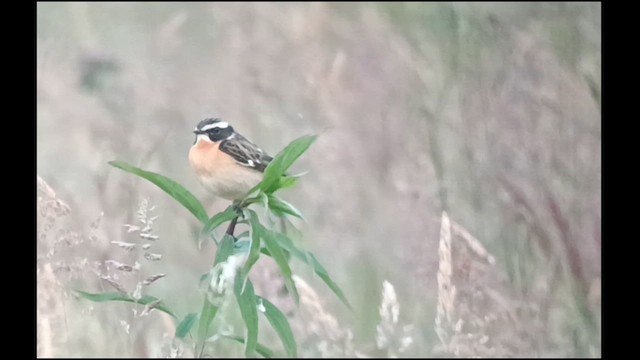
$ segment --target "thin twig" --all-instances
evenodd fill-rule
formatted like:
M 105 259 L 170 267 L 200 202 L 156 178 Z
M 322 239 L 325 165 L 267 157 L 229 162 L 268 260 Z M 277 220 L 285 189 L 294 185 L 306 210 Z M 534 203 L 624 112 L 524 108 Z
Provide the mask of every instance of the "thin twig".
M 242 209 L 247 206 L 242 203 L 233 202 L 235 203 L 232 205 L 237 213 L 237 216 L 231 220 L 226 231 L 226 234 L 231 236 L 234 240 L 234 242 L 237 241 L 237 240 L 234 235 L 235 228 L 239 217 L 242 215 Z
M 225 233 L 233 237 L 234 237 L 234 241 L 236 240 L 234 236 L 234 232 L 237 221 L 240 215 L 239 215 L 232 219 Z

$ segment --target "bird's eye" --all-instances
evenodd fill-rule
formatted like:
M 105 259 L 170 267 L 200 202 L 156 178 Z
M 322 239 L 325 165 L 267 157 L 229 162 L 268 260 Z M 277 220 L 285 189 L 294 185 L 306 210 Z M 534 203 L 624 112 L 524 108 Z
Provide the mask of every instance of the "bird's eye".
M 213 131 L 214 134 L 219 134 L 220 133 L 220 129 L 219 128 L 215 128 Z

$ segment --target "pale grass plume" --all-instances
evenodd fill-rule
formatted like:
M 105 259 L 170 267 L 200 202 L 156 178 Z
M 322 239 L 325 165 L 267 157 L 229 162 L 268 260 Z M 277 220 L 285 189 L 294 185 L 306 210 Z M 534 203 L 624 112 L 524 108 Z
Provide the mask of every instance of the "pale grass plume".
M 62 291 L 60 285 L 53 272 L 51 264 L 47 263 L 37 269 L 37 290 L 38 294 L 37 303 L 37 353 L 38 357 L 55 357 L 67 334 L 63 326 L 65 314 L 63 305 L 58 296 L 59 292 Z
M 123 225 L 127 230 L 127 234 L 136 233 L 139 239 L 132 238 L 124 240 L 113 241 L 109 242 L 120 249 L 124 250 L 124 256 L 129 259 L 126 263 L 119 260 L 111 259 L 104 261 L 106 268 L 106 273 L 100 273 L 99 277 L 106 281 L 120 293 L 124 292 L 136 299 L 140 299 L 143 295 L 143 286 L 149 286 L 168 275 L 163 273 L 145 276 L 142 274 L 144 261 L 156 262 L 162 260 L 162 254 L 156 253 L 150 251 L 155 241 L 159 239 L 158 235 L 153 234 L 153 227 L 154 221 L 158 219 L 159 215 L 152 215 L 155 209 L 148 199 L 144 198 L 139 202 L 135 215 L 136 219 L 142 226 L 127 224 Z M 139 315 L 145 314 L 154 309 L 154 307 L 147 306 Z M 125 277 L 119 276 L 114 270 L 124 273 L 132 273 Z M 126 288 L 133 289 L 127 291 Z
M 71 253 L 76 246 L 84 241 L 83 235 L 69 229 L 71 209 L 69 205 L 61 199 L 42 177 L 38 175 L 37 180 L 38 197 L 37 202 L 37 308 L 37 357 L 52 357 L 59 356 L 69 340 L 65 304 L 70 295 L 65 286 L 66 281 L 75 277 L 87 266 L 87 260 L 82 258 L 61 259 L 61 254 Z
M 189 351 L 185 352 L 185 348 L 184 344 L 173 336 L 174 335 L 163 334 L 162 344 L 159 355 L 155 355 L 158 357 L 167 358 L 179 358 L 190 357 L 194 355 Z
M 144 280 L 143 281 L 143 285 L 149 285 L 162 278 L 166 276 L 166 274 L 162 273 L 160 274 L 156 274 L 149 277 Z
M 134 250 L 137 244 L 129 242 L 117 241 L 111 241 L 111 244 L 113 244 L 127 251 L 131 251 Z
M 56 192 L 48 185 L 44 179 L 37 175 L 37 186 L 38 190 L 42 192 L 46 196 L 46 200 L 39 196 L 39 201 L 45 201 L 45 204 L 48 205 L 55 210 L 58 215 L 65 215 L 71 212 L 71 208 L 64 202 L 56 196 Z M 48 208 L 40 208 L 44 211 Z
M 57 196 L 55 191 L 49 186 L 45 180 L 38 175 L 37 180 L 38 196 L 37 200 L 38 220 L 38 241 L 39 259 L 51 261 L 56 252 L 61 245 L 72 246 L 82 242 L 82 238 L 76 233 L 68 229 L 65 225 L 65 221 L 71 212 L 71 208 Z M 43 250 L 46 250 L 43 255 Z
M 385 352 L 387 357 L 395 358 L 400 354 L 406 352 L 413 342 L 413 325 L 401 325 L 399 320 L 400 312 L 400 307 L 395 290 L 392 284 L 386 280 L 383 282 L 382 299 L 379 310 L 380 316 L 380 322 L 376 328 L 376 345 L 378 350 Z
M 86 273 L 95 272 L 99 265 L 89 260 L 86 255 L 86 245 L 94 241 L 103 217 L 103 212 L 88 225 L 88 232 L 75 230 L 74 221 L 82 215 L 72 211 L 72 209 L 41 176 L 37 176 L 37 332 L 38 336 L 37 353 L 39 357 L 50 357 L 65 356 L 76 339 L 72 334 L 71 324 L 76 313 L 84 314 L 91 311 L 91 306 L 78 308 L 71 287 L 86 280 Z
M 487 261 L 491 265 L 495 264 L 495 257 L 489 253 L 479 240 L 472 235 L 463 227 L 452 220 L 450 220 L 452 229 L 455 234 L 460 236 L 467 244 L 474 254 Z M 445 214 L 442 215 L 445 216 Z
M 536 323 L 532 319 L 519 316 L 515 310 L 529 305 L 514 298 L 509 288 L 505 286 L 502 275 L 494 265 L 495 259 L 476 238 L 460 225 L 454 223 L 444 211 L 442 215 L 439 248 L 438 293 L 438 302 L 435 323 L 435 330 L 441 342 L 434 349 L 434 354 L 438 355 L 462 357 L 496 357 L 532 355 L 532 337 L 529 333 Z
M 352 357 L 356 355 L 353 343 L 353 335 L 350 329 L 345 328 L 344 324 L 340 324 L 336 317 L 327 311 L 320 298 L 313 288 L 299 276 L 293 275 L 292 277 L 298 290 L 300 297 L 300 306 L 294 311 L 294 315 L 291 321 L 292 329 L 294 331 L 302 357 Z
M 451 240 L 451 227 L 449 218 L 446 212 L 442 212 L 439 246 L 439 264 L 437 276 L 438 290 L 438 296 L 437 311 L 435 321 L 435 331 L 443 345 L 448 344 L 451 329 L 450 328 L 454 322 L 453 317 L 453 307 L 456 294 L 456 290 L 452 282 L 452 263 Z

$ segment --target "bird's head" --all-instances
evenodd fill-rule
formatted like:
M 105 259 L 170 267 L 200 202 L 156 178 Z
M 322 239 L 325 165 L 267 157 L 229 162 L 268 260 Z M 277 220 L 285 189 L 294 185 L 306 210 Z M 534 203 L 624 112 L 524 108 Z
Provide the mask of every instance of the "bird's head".
M 194 131 L 196 138 L 195 142 L 201 140 L 208 141 L 216 143 L 226 139 L 231 139 L 234 135 L 234 131 L 233 127 L 226 122 L 218 118 L 208 118 L 199 122 Z

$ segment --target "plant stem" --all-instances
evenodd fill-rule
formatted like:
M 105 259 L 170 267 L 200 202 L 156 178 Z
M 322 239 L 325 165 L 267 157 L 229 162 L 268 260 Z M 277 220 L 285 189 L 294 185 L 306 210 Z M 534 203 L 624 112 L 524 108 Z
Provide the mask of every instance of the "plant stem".
M 234 201 L 232 205 L 237 213 L 237 216 L 231 220 L 226 231 L 226 234 L 231 236 L 234 240 L 234 242 L 237 241 L 237 240 L 234 235 L 235 228 L 239 217 L 242 215 L 242 209 L 249 205 L 241 202 L 239 203 Z
M 236 240 L 234 236 L 234 233 L 235 227 L 237 223 L 239 215 L 232 219 L 225 233 L 233 237 L 234 237 L 234 241 Z

